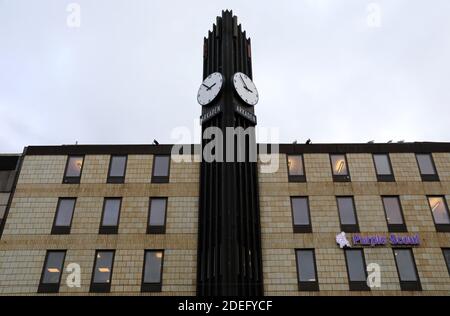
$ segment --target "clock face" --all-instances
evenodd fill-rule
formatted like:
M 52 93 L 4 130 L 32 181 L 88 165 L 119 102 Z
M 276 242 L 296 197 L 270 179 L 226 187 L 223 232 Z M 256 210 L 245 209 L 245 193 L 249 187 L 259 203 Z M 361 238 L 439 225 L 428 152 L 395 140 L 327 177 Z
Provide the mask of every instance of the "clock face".
M 257 104 L 259 98 L 257 90 L 255 85 L 249 77 L 243 73 L 238 72 L 234 75 L 233 80 L 234 86 L 238 94 L 243 101 L 250 105 L 254 105 Z
M 200 105 L 207 105 L 215 99 L 219 93 L 222 87 L 223 82 L 223 78 L 222 73 L 216 72 L 209 75 L 203 82 L 200 87 L 198 91 L 197 100 Z

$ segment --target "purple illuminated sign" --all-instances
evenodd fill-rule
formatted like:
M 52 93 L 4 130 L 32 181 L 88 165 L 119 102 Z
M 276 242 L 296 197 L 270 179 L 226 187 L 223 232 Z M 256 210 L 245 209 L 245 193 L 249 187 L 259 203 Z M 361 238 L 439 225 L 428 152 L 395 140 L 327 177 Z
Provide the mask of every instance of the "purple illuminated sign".
M 395 246 L 402 245 L 420 245 L 420 239 L 418 234 L 402 236 L 394 234 L 390 234 L 389 237 L 383 235 L 379 235 L 363 236 L 359 234 L 354 234 L 352 237 L 353 246 L 376 246 L 380 245 L 384 246 L 388 243 Z

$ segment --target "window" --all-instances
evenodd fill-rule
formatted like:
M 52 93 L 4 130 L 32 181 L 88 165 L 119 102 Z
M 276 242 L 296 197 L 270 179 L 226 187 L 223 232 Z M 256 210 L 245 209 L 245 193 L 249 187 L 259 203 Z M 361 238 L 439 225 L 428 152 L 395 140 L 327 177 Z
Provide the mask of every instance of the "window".
M 350 290 L 355 290 L 359 291 L 364 290 L 371 290 L 367 285 L 367 280 L 366 265 L 363 250 L 361 249 L 345 249 L 345 256 L 346 262 L 349 281 L 349 286 Z
M 111 156 L 109 169 L 107 181 L 109 183 L 123 183 L 125 178 L 126 167 L 127 161 L 127 156 L 123 155 L 119 156 L 120 155 L 114 155 L 116 156 Z
M 122 198 L 105 198 L 104 200 L 102 218 L 101 225 L 99 231 L 100 234 L 117 234 L 119 221 Z
M 436 170 L 432 156 L 429 152 L 425 154 L 416 154 L 416 158 L 419 168 L 422 180 L 423 181 L 439 181 L 439 178 L 437 173 Z
M 84 156 L 69 156 L 66 163 L 65 171 L 63 181 L 63 183 L 80 183 L 80 181 L 82 170 L 84 160 Z
M 0 227 L 1 227 L 3 220 L 3 219 L 5 215 L 7 205 L 0 204 Z
M 444 258 L 446 263 L 449 274 L 450 274 L 450 248 L 444 248 L 443 251 Z
M 450 232 L 450 218 L 447 204 L 444 196 L 428 196 L 428 200 L 431 210 L 433 218 L 437 231 L 442 232 Z
M 347 164 L 346 157 L 344 154 L 331 154 L 330 157 L 333 179 L 335 181 L 350 181 L 350 177 Z
M 95 256 L 95 260 L 90 289 L 91 292 L 109 292 L 111 284 L 112 273 L 115 251 L 111 250 L 97 250 Z
M 392 169 L 390 160 L 388 154 L 373 154 L 373 159 L 377 176 L 377 180 L 380 181 L 395 181 L 394 175 Z
M 71 225 L 76 202 L 76 198 L 60 198 L 58 201 L 56 212 L 52 229 L 51 234 L 69 234 L 71 229 Z
M 417 290 L 421 290 L 421 285 L 419 280 L 418 273 L 416 267 L 412 250 L 407 248 L 397 249 L 399 248 L 394 248 L 393 250 L 397 269 L 400 281 L 400 285 L 402 290 L 406 290 L 410 291 Z
M 337 203 L 340 221 L 341 226 L 341 230 L 345 232 L 359 232 L 359 227 L 358 223 L 354 204 L 353 197 L 337 197 Z
M 148 222 L 147 233 L 165 233 L 166 216 L 167 204 L 167 198 L 151 198 L 149 208 L 149 217 Z
M 319 289 L 316 265 L 315 254 L 313 249 L 297 249 L 296 252 L 297 274 L 298 278 L 298 285 L 300 291 L 318 291 Z
M 155 155 L 154 158 L 153 162 L 152 181 L 154 183 L 165 183 L 169 182 L 170 157 L 169 155 Z
M 389 232 L 405 232 L 407 231 L 403 216 L 403 214 L 400 201 L 398 196 L 383 196 L 382 199 L 386 218 Z
M 312 232 L 312 229 L 310 219 L 309 202 L 307 197 L 291 197 L 291 204 L 293 220 L 293 225 L 294 233 L 308 233 Z
M 141 289 L 142 292 L 156 292 L 161 291 L 162 285 L 162 271 L 164 254 L 164 250 L 146 250 L 145 253 L 143 272 L 142 282 Z
M 305 174 L 303 156 L 301 155 L 289 155 L 287 156 L 288 176 L 288 180 L 291 182 L 304 182 L 306 181 Z
M 57 251 L 47 251 L 46 257 L 45 259 L 38 290 L 39 293 L 57 293 L 59 290 L 64 261 L 66 252 L 65 250 L 59 250 Z

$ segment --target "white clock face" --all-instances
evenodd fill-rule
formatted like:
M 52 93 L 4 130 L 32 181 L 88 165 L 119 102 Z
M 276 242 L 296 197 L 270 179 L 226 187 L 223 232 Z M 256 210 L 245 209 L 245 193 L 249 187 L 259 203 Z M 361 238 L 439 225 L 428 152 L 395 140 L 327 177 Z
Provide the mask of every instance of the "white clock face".
M 222 73 L 216 72 L 209 75 L 203 82 L 200 87 L 198 91 L 197 100 L 200 105 L 206 105 L 213 101 L 219 93 L 222 87 L 223 82 L 223 78 Z
M 236 91 L 243 101 L 250 105 L 254 105 L 257 104 L 259 98 L 257 90 L 255 85 L 251 79 L 246 75 L 243 73 L 238 72 L 234 75 L 233 80 L 234 86 L 236 90 Z

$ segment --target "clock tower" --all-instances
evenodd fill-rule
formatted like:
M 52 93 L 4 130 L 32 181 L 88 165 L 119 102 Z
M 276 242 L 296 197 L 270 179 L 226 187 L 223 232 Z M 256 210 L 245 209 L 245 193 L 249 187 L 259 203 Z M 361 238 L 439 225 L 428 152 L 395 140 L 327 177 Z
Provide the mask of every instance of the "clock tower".
M 200 179 L 199 224 L 197 280 L 197 294 L 201 296 L 252 296 L 263 295 L 259 202 L 256 151 L 257 146 L 254 131 L 256 120 L 254 109 L 259 97 L 253 81 L 251 55 L 251 42 L 231 11 L 226 10 L 216 21 L 204 42 L 203 57 L 203 79 L 197 97 L 202 109 L 201 121 L 203 137 L 210 127 L 222 133 L 222 148 L 214 148 L 215 154 L 222 152 L 223 160 L 205 160 L 205 151 L 212 139 L 202 139 L 202 157 Z M 235 141 L 237 135 L 226 132 L 230 130 L 243 130 L 247 132 L 243 142 Z M 237 155 L 241 149 L 245 152 L 242 156 Z M 232 142 L 232 147 L 226 146 Z

